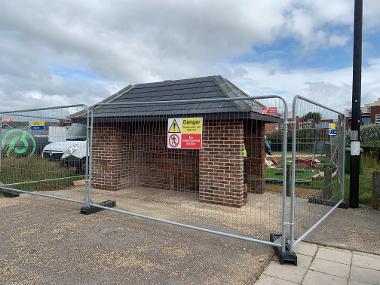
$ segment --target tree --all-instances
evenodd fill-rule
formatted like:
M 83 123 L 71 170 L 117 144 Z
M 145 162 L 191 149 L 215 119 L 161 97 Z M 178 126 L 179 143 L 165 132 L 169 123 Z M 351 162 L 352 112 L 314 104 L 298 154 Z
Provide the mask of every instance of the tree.
M 319 123 L 321 121 L 322 115 L 318 112 L 310 112 L 308 113 L 304 116 L 302 117 L 303 121 L 312 121 L 316 123 Z

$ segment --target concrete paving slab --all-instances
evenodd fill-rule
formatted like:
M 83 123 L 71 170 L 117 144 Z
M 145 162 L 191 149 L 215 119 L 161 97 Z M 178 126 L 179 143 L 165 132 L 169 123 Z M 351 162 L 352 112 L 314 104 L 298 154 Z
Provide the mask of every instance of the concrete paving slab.
M 313 257 L 311 256 L 309 256 L 301 254 L 297 254 L 297 266 L 307 268 L 309 268 L 312 262 Z
M 375 285 L 380 285 L 380 271 L 354 266 L 351 267 L 350 279 L 354 281 L 358 281 L 364 283 Z
M 349 280 L 348 285 L 370 285 L 367 283 L 359 282 L 357 281 Z
M 310 269 L 316 271 L 340 277 L 346 278 L 348 279 L 350 271 L 350 265 L 334 262 L 323 259 L 317 258 L 315 258 L 312 263 L 310 267 Z
M 301 242 L 297 244 L 294 249 L 296 253 L 297 253 L 309 256 L 313 256 L 316 254 L 318 247 L 317 245 L 303 242 Z
M 319 258 L 335 262 L 346 264 L 351 264 L 352 254 L 349 250 L 345 250 L 328 247 L 319 247 L 319 248 L 316 254 L 316 257 Z
M 307 268 L 299 267 L 297 267 L 293 265 L 285 265 L 287 264 L 282 265 L 277 262 L 271 261 L 269 265 L 265 271 L 265 274 L 270 276 L 279 278 L 284 280 L 289 281 L 296 283 L 300 283 L 302 281 L 303 277 L 307 270 Z
M 304 281 L 301 283 L 304 285 L 346 285 L 347 283 L 347 279 L 319 272 L 309 270 L 306 275 Z
M 376 270 L 380 270 L 380 257 L 376 255 L 366 254 L 365 254 L 358 252 L 353 252 L 353 258 L 352 265 Z
M 259 278 L 261 279 L 254 284 L 257 285 L 294 285 L 298 283 L 295 283 L 281 279 L 274 277 L 266 275 L 263 275 Z

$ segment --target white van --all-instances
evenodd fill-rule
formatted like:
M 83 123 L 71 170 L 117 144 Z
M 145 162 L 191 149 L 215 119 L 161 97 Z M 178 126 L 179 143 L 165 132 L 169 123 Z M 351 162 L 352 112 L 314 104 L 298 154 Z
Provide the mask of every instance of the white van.
M 54 140 L 55 142 L 50 143 L 44 147 L 42 153 L 42 157 L 49 160 L 57 162 L 62 163 L 69 166 L 74 167 L 81 173 L 85 174 L 86 156 L 86 146 L 87 142 L 86 133 L 86 125 L 78 123 L 72 123 L 68 128 L 65 134 L 60 141 Z

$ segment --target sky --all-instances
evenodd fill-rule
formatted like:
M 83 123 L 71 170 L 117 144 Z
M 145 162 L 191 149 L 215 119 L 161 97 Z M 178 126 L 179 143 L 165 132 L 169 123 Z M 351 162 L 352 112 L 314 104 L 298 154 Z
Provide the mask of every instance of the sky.
M 351 105 L 352 69 L 353 0 L 149 0 L 102 0 L 67 0 L 63 1 L 37 0 L 2 0 L 0 6 L 0 110 L 84 103 L 90 105 L 106 98 L 129 84 L 141 83 L 213 75 L 222 75 L 253 96 L 273 94 L 282 95 L 289 103 L 294 95 L 301 95 L 341 110 Z M 380 97 L 380 0 L 364 0 L 362 103 L 370 103 Z

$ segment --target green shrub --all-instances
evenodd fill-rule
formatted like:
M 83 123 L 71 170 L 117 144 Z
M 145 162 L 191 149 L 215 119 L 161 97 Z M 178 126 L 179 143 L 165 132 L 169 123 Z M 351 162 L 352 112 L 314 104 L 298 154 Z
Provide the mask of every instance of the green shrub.
M 369 143 L 371 143 L 372 144 L 377 142 L 379 145 L 377 146 L 380 146 L 380 125 L 365 125 L 361 127 L 360 134 L 361 140 L 364 144 Z

